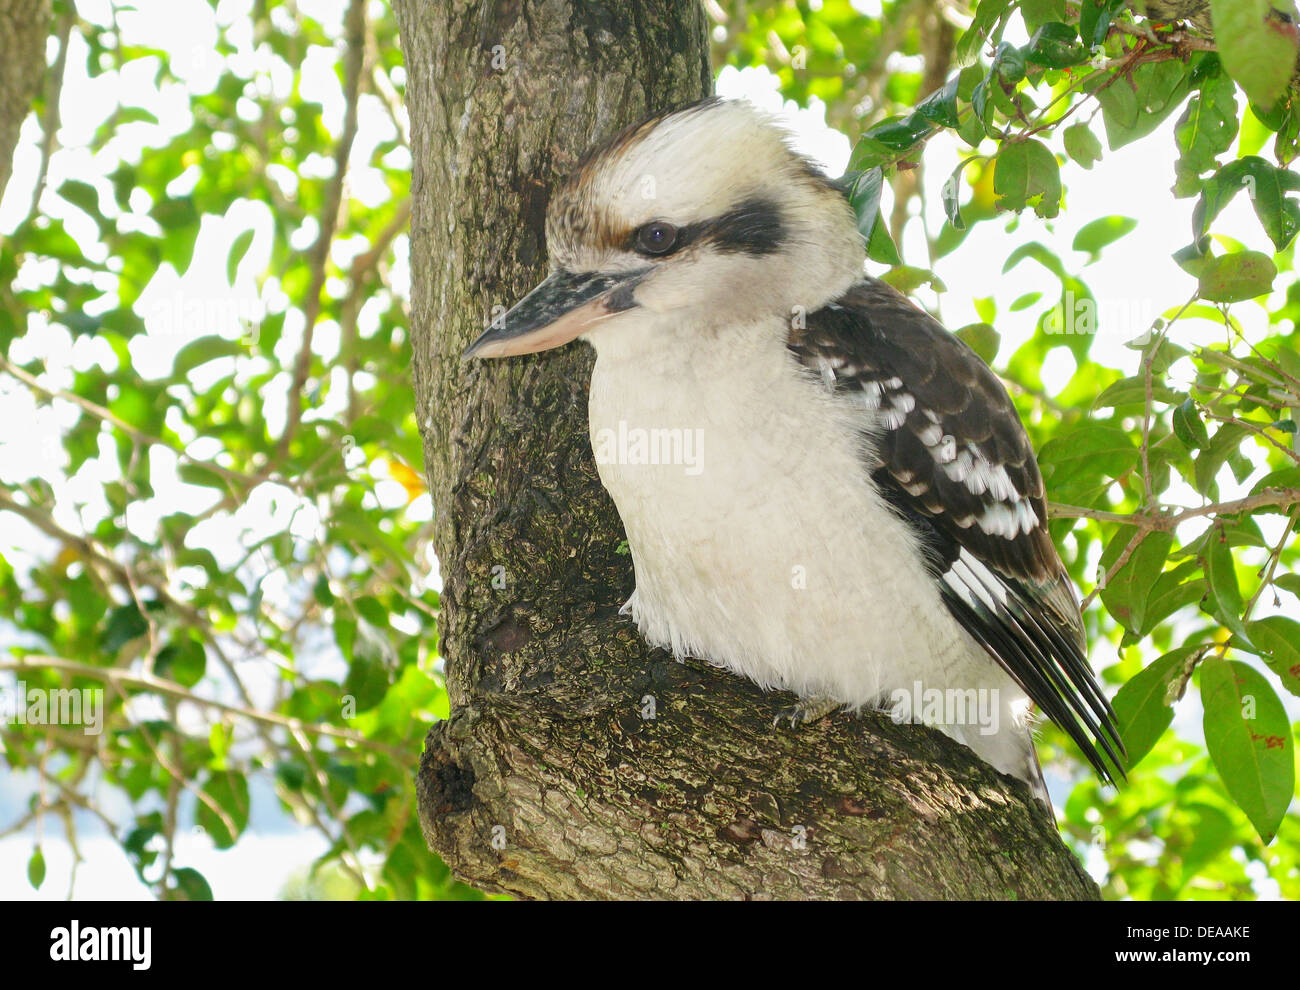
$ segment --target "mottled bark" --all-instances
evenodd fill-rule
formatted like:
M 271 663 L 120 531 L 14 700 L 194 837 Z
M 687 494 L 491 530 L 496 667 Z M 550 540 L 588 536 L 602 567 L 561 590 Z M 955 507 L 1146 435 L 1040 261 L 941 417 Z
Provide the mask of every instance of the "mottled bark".
M 411 255 L 413 372 L 430 486 L 437 509 L 435 541 L 444 581 L 440 625 L 452 714 L 429 733 L 418 782 L 422 821 L 430 844 L 468 884 L 527 897 L 656 897 L 1092 898 L 1098 893 L 1022 785 L 1000 777 L 940 734 L 874 717 L 834 716 L 797 732 L 771 723 L 790 695 L 764 694 L 740 677 L 648 650 L 618 606 L 632 590 L 632 569 L 617 514 L 598 482 L 586 433 L 586 396 L 593 354 L 582 344 L 521 361 L 462 364 L 458 355 L 499 307 L 514 301 L 545 273 L 543 223 L 548 191 L 591 142 L 664 106 L 697 98 L 710 88 L 705 19 L 697 0 L 595 3 L 572 0 L 396 0 L 408 70 L 414 165 Z
M 0 195 L 2 195 L 12 172 L 13 155 L 22 124 L 40 87 L 45 71 L 45 44 L 50 22 L 50 0 L 0 0 Z

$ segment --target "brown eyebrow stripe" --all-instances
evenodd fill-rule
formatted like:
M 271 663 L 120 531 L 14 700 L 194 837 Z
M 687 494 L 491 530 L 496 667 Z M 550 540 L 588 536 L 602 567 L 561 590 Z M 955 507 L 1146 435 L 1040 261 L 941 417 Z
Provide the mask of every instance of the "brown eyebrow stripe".
M 579 158 L 567 183 L 575 185 L 592 181 L 592 167 L 605 156 L 619 154 L 637 143 L 666 118 L 675 114 L 702 110 L 721 102 L 721 97 L 711 96 L 695 102 L 673 106 L 645 120 L 629 125 L 605 140 L 592 146 Z
M 572 243 L 585 242 L 600 250 L 615 250 L 627 248 L 636 231 L 620 223 L 606 211 L 593 207 L 591 191 L 597 183 L 601 166 L 611 158 L 617 158 L 640 142 L 666 118 L 675 114 L 703 110 L 721 101 L 719 97 L 709 97 L 693 103 L 669 108 L 647 119 L 630 125 L 591 147 L 580 157 L 571 173 L 559 186 L 554 195 L 560 207 L 560 218 L 556 223 L 556 233 Z

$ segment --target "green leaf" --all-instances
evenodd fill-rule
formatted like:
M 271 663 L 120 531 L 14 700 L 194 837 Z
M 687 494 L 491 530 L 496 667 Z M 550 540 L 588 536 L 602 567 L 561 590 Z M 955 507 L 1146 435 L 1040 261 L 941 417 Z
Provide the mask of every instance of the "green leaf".
M 876 167 L 857 174 L 849 188 L 848 198 L 855 212 L 859 231 L 865 244 L 869 242 L 880 215 L 880 205 L 883 186 L 883 169 Z
M 200 217 L 191 196 L 171 199 L 163 199 L 154 204 L 149 213 L 163 229 L 165 235 L 159 243 L 163 259 L 171 263 L 178 273 L 183 274 L 189 268 L 200 227 Z
M 850 158 L 849 169 L 855 171 L 863 171 L 893 162 L 921 144 L 936 129 L 936 125 L 914 112 L 910 115 L 891 117 L 877 124 L 864 133 L 859 139 Z M 942 113 L 937 107 L 930 107 L 935 113 Z
M 1017 246 L 1007 257 L 1002 267 L 1002 274 L 1009 272 L 1024 259 L 1029 258 L 1033 259 L 1064 282 L 1068 277 L 1062 262 L 1049 248 L 1038 242 L 1029 242 Z
M 977 148 L 988 133 L 981 115 L 977 112 L 967 113 L 964 119 L 960 122 L 957 133 L 961 140 L 972 148 Z
M 1288 245 L 1300 228 L 1300 208 L 1294 200 L 1286 197 L 1286 192 L 1300 189 L 1300 176 L 1286 169 L 1277 168 L 1258 156 L 1247 156 L 1228 163 L 1204 183 L 1202 194 L 1193 212 L 1193 238 L 1199 243 L 1207 232 L 1212 221 L 1239 191 L 1245 190 L 1258 219 L 1278 251 Z
M 1192 450 L 1209 448 L 1210 440 L 1204 422 L 1200 419 L 1195 401 L 1190 397 L 1174 408 L 1172 415 L 1173 430 L 1186 447 Z
M 359 615 L 372 625 L 381 630 L 389 628 L 389 612 L 375 597 L 367 595 L 355 598 L 354 605 Z
M 1127 755 L 1126 766 L 1131 770 L 1146 756 L 1170 724 L 1173 717 L 1171 689 L 1180 678 L 1185 662 L 1199 647 L 1183 646 L 1163 655 L 1125 683 L 1115 695 L 1112 705 Z
M 101 645 L 104 652 L 111 655 L 115 654 L 127 643 L 136 638 L 145 634 L 148 630 L 148 623 L 133 601 L 114 609 L 109 615 L 101 640 Z
M 244 231 L 235 238 L 229 250 L 227 261 L 227 280 L 232 286 L 235 282 L 239 266 L 251 245 L 255 231 L 250 229 Z
M 1053 499 L 1070 504 L 1087 504 L 1116 477 L 1133 466 L 1137 458 L 1137 448 L 1127 432 L 1111 426 L 1090 424 L 1068 432 L 1064 432 L 1048 441 L 1040 450 L 1039 461 Z
M 1209 448 L 1199 452 L 1196 456 L 1194 467 L 1194 480 L 1197 491 L 1201 494 L 1211 498 L 1217 498 L 1217 477 L 1224 463 L 1231 464 L 1235 458 L 1241 458 L 1240 445 L 1249 434 L 1243 426 L 1229 423 L 1220 426 L 1211 439 Z
M 1137 220 L 1121 216 L 1114 215 L 1098 218 L 1087 223 L 1077 233 L 1072 244 L 1073 250 L 1090 253 L 1090 262 L 1100 257 L 1102 249 L 1135 229 L 1137 225 Z
M 1144 623 L 1147 599 L 1163 569 L 1173 542 L 1173 536 L 1170 532 L 1152 530 L 1147 532 L 1131 553 L 1125 564 L 1107 582 L 1099 595 L 1108 611 L 1127 628 L 1134 632 L 1140 632 Z M 1129 546 L 1137 532 L 1136 527 L 1120 526 L 1108 542 L 1100 563 L 1103 574 L 1107 574 Z
M 987 323 L 973 323 L 956 330 L 955 335 L 965 343 L 986 363 L 991 364 L 996 357 L 1000 344 L 1000 336 L 994 327 Z
M 1031 33 L 1037 31 L 1044 23 L 1052 21 L 1064 21 L 1066 13 L 1064 0 L 1020 0 L 1018 6 L 1027 28 Z
M 890 265 L 898 265 L 903 263 L 882 216 L 874 224 L 867 246 L 867 257 L 871 260 Z
M 185 901 L 213 901 L 213 895 L 209 885 L 201 873 L 191 868 L 180 868 L 173 871 L 173 879 L 176 891 L 175 899 Z
M 385 655 L 385 643 L 378 635 L 372 632 L 368 623 L 362 623 L 358 628 L 353 648 L 353 656 L 343 687 L 343 693 L 353 697 L 356 712 L 368 711 L 381 702 L 392 684 L 392 671 Z
M 181 481 L 192 485 L 216 488 L 224 494 L 228 493 L 228 482 L 225 476 L 210 468 L 198 463 L 184 462 L 177 469 L 177 474 Z
M 1132 376 L 1115 382 L 1108 386 L 1097 396 L 1092 405 L 1092 409 L 1112 408 L 1127 405 L 1144 405 L 1146 398 L 1145 380 L 1143 376 Z
M 1079 33 L 1083 43 L 1091 48 L 1101 45 L 1106 39 L 1112 21 L 1126 6 L 1125 0 L 1084 0 L 1080 5 Z
M 1065 68 L 1081 64 L 1088 61 L 1090 57 L 1088 52 L 1079 42 L 1079 36 L 1075 29 L 1068 24 L 1050 20 L 1036 30 L 1026 49 L 1026 60 L 1049 68 Z
M 1216 44 L 1222 63 L 1232 77 L 1242 86 L 1252 103 L 1266 109 L 1272 108 L 1284 92 L 1294 70 L 1297 53 L 1294 33 L 1272 18 L 1269 0 L 1209 0 Z
M 970 26 L 956 44 L 954 51 L 954 60 L 959 67 L 969 65 L 976 60 L 982 47 L 1009 6 L 1011 0 L 982 0 L 975 9 L 975 14 Z
M 213 360 L 225 357 L 236 357 L 245 353 L 245 347 L 237 341 L 214 335 L 206 335 L 198 338 L 183 346 L 176 354 L 173 362 L 172 377 L 176 379 L 185 379 L 193 369 Z
M 1149 134 L 1180 104 L 1187 91 L 1190 69 L 1179 62 L 1166 61 L 1141 65 L 1131 73 L 1131 80 L 1122 76 L 1096 93 L 1102 108 L 1109 149 L 1115 150 Z
M 1249 643 L 1250 639 L 1241 619 L 1244 603 L 1238 585 L 1233 556 L 1228 542 L 1220 532 L 1211 532 L 1207 535 L 1205 548 L 1202 559 L 1209 590 L 1210 613 L 1222 624 Z
M 941 127 L 957 128 L 959 124 L 957 109 L 957 97 L 960 78 L 958 74 L 954 74 L 944 86 L 934 92 L 916 107 L 915 113 L 924 120 Z
M 1282 704 L 1264 677 L 1249 664 L 1212 657 L 1202 662 L 1200 687 L 1204 708 L 1203 728 L 1208 752 L 1228 793 L 1244 812 L 1265 844 L 1271 842 L 1294 794 L 1294 746 L 1289 718 Z
M 1220 74 L 1205 82 L 1200 91 L 1192 97 L 1175 126 L 1175 140 L 1180 152 L 1176 165 L 1177 182 L 1175 193 L 1181 196 L 1190 195 L 1200 189 L 1199 176 L 1215 167 L 1217 157 L 1228 150 L 1238 130 L 1238 116 L 1235 85 L 1226 75 Z
M 1150 634 L 1157 626 L 1179 610 L 1197 604 L 1206 594 L 1206 586 L 1198 561 L 1188 560 L 1182 564 L 1161 574 L 1147 597 L 1144 623 L 1138 635 L 1144 636 Z
M 168 678 L 187 688 L 195 686 L 203 677 L 206 669 L 206 654 L 202 642 L 187 634 L 183 634 L 178 642 L 169 644 L 160 651 L 155 661 L 155 669 L 159 676 Z
M 1059 213 L 1061 190 L 1059 165 L 1050 150 L 1040 142 L 1032 139 L 1004 146 L 996 160 L 994 175 L 994 192 L 1000 196 L 997 207 L 1011 211 L 1018 211 L 1032 204 L 1038 215 L 1047 218 L 1054 217 Z
M 157 125 L 159 121 L 155 114 L 143 107 L 119 105 L 116 111 L 116 123 L 120 126 L 128 123 L 141 122 Z
M 329 578 L 324 574 L 320 574 L 313 586 L 313 596 L 318 603 L 325 607 L 329 607 L 334 604 L 335 598 L 330 587 Z
M 1300 622 L 1286 616 L 1276 615 L 1247 623 L 1247 627 L 1252 643 L 1263 652 L 1262 658 L 1271 671 L 1277 675 L 1282 684 L 1291 694 L 1300 696 Z
M 1132 376 L 1115 382 L 1108 386 L 1097 396 L 1092 405 L 1093 409 L 1114 408 L 1129 405 L 1145 405 L 1146 397 L 1146 382 L 1144 376 Z M 1171 403 L 1179 401 L 1181 397 L 1166 385 L 1154 379 L 1151 386 L 1152 398 L 1157 401 Z
M 867 246 L 867 257 L 873 261 L 879 261 L 886 265 L 902 265 L 902 260 L 884 223 L 884 219 L 880 212 L 880 193 L 884 186 L 884 171 L 877 166 L 858 175 L 849 191 L 849 202 L 858 218 L 858 230 Z
M 200 800 L 197 805 L 196 821 L 208 834 L 218 849 L 226 849 L 233 846 L 246 827 L 249 819 L 250 802 L 247 778 L 243 774 L 232 771 L 222 771 L 212 774 L 202 786 L 203 793 L 224 813 L 224 819 L 205 801 Z
M 1300 598 L 1300 573 L 1290 573 L 1274 577 L 1273 583 L 1284 590 L 1288 591 L 1292 594 Z
M 940 278 L 930 270 L 908 265 L 898 265 L 888 270 L 880 276 L 881 280 L 892 286 L 905 294 L 910 294 L 923 285 L 931 285 L 937 293 L 946 291 L 946 287 Z
M 1208 258 L 1201 270 L 1198 280 L 1198 294 L 1207 301 L 1228 303 L 1248 300 L 1268 293 L 1278 272 L 1271 258 L 1261 252 L 1243 251 L 1233 254 Z
M 963 230 L 967 227 L 960 211 L 960 197 L 961 175 L 965 165 L 959 165 L 944 183 L 941 189 L 941 198 L 946 217 L 953 228 L 957 230 Z
M 27 865 L 27 877 L 32 888 L 38 890 L 43 884 L 46 874 L 46 865 L 42 850 L 39 844 L 35 846 Z
M 97 221 L 104 221 L 104 216 L 99 206 L 99 194 L 95 187 L 85 182 L 74 179 L 68 179 L 58 188 L 58 195 L 81 210 Z
M 280 761 L 275 764 L 275 776 L 288 789 L 294 791 L 301 791 L 307 779 L 306 768 L 299 764 L 286 761 Z
M 1102 147 L 1100 141 L 1089 125 L 1082 123 L 1076 123 L 1066 128 L 1063 133 L 1064 147 L 1068 156 L 1085 169 L 1090 169 L 1102 156 Z

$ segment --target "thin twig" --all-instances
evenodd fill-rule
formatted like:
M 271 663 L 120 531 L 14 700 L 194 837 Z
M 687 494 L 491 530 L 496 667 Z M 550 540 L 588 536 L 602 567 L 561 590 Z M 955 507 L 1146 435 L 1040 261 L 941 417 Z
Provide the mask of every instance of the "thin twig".
M 321 293 L 324 287 L 330 250 L 338 224 L 349 155 L 358 130 L 359 91 L 364 63 L 366 26 L 365 0 L 351 0 L 344 24 L 345 44 L 345 113 L 343 131 L 334 152 L 334 173 L 327 189 L 320 219 L 318 236 L 310 257 L 311 279 L 303 305 L 304 323 L 303 336 L 296 359 L 289 393 L 287 422 L 276 448 L 276 460 L 283 459 L 301 422 L 304 389 L 310 370 L 314 330 L 321 311 Z
M 1209 515 L 1229 515 L 1266 507 L 1288 508 L 1300 504 L 1300 488 L 1271 487 L 1257 493 L 1240 499 L 1167 513 L 1137 513 L 1127 514 L 1057 503 L 1048 503 L 1049 516 L 1056 518 L 1082 518 L 1105 522 L 1136 526 L 1141 530 L 1172 530 L 1186 520 Z
M 54 64 L 50 70 L 48 91 L 45 95 L 46 103 L 41 123 L 43 133 L 40 148 L 40 166 L 30 205 L 22 226 L 32 222 L 38 214 L 40 201 L 47 183 L 50 161 L 55 150 L 56 138 L 60 123 L 59 106 L 64 79 L 71 32 L 77 17 L 75 6 L 69 4 L 59 22 L 56 33 L 59 43 L 59 51 Z
M 411 753 L 372 741 L 361 733 L 321 723 L 308 723 L 296 718 L 201 697 L 179 684 L 151 674 L 135 673 L 116 667 L 103 667 L 41 654 L 29 654 L 20 657 L 0 658 L 0 670 L 33 670 L 44 669 L 59 670 L 126 688 L 150 691 L 264 724 L 284 728 L 288 730 L 330 737 L 389 756 L 406 766 L 414 763 Z

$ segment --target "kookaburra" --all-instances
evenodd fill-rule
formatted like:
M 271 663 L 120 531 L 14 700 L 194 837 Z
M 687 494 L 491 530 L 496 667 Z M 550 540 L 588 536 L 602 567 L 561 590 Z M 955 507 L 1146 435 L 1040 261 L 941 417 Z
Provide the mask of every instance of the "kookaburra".
M 581 337 L 596 348 L 588 417 L 600 477 L 620 512 L 635 568 L 635 589 L 625 608 L 649 644 L 710 662 L 804 699 L 794 716 L 873 707 L 934 725 L 1004 772 L 1023 779 L 1050 808 L 1030 733 L 1030 700 L 1068 732 L 1104 778 L 1119 773 L 1121 746 L 1111 709 L 1088 664 L 1078 598 L 1047 531 L 1043 483 L 1030 442 L 1002 383 L 973 351 L 889 285 L 864 275 L 865 249 L 850 205 L 838 186 L 788 146 L 786 133 L 749 103 L 711 98 L 634 125 L 588 153 L 552 197 L 546 219 L 551 275 L 469 346 L 465 356 L 501 357 L 541 351 Z M 690 461 L 625 449 L 649 436 L 694 438 Z

